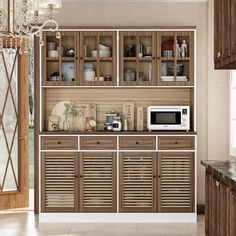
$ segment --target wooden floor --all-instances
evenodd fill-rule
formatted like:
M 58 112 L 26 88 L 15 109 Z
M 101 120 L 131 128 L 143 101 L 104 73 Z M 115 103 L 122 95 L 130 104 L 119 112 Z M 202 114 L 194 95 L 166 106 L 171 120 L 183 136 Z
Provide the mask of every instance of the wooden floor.
M 0 213 L 0 236 L 33 236 L 37 235 L 42 236 L 106 236 L 204 236 L 204 216 L 198 216 L 198 224 L 153 224 L 85 224 L 38 224 L 37 216 L 34 215 L 32 211 L 27 212 L 19 211 L 16 212 L 12 211 L 5 211 Z

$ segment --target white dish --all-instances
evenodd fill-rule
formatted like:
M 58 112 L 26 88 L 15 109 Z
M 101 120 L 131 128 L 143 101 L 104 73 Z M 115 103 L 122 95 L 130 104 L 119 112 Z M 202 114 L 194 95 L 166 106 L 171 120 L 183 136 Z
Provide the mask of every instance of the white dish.
M 48 53 L 48 57 L 55 58 L 59 56 L 59 54 L 57 50 L 49 50 Z
M 65 115 L 63 114 L 66 108 L 65 106 L 66 102 L 68 104 L 72 103 L 69 101 L 63 101 L 58 103 L 53 107 L 51 115 L 53 116 L 57 116 L 60 117 L 59 126 L 59 130 L 63 130 L 63 122 L 65 119 Z
M 110 47 L 107 46 L 102 44 L 99 44 L 99 50 L 108 51 L 110 51 Z
M 99 56 L 102 57 L 111 57 L 111 51 L 101 50 L 99 52 Z M 92 50 L 91 54 L 93 58 L 94 57 L 97 57 L 98 53 L 97 55 L 97 50 Z

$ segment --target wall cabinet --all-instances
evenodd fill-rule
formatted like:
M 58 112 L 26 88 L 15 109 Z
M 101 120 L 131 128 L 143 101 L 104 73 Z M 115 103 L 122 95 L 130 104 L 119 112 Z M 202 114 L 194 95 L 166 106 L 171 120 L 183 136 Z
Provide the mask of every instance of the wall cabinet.
M 215 20 L 214 27 L 214 60 L 216 69 L 235 69 L 236 63 L 236 50 L 235 33 L 236 25 L 235 20 L 236 8 L 236 4 L 234 0 L 215 0 L 214 7 L 215 15 L 214 22 Z
M 43 48 L 43 85 L 46 86 L 194 86 L 194 32 L 190 31 L 134 31 L 71 31 L 61 32 L 61 38 L 57 39 L 53 33 L 49 32 L 44 32 L 44 38 L 45 44 Z M 182 43 L 186 45 L 185 50 L 181 48 Z

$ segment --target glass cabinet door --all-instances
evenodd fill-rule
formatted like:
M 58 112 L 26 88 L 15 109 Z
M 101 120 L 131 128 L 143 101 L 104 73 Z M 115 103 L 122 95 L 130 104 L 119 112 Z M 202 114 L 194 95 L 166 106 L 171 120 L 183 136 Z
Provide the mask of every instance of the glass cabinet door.
M 80 64 L 81 68 L 80 73 L 80 85 L 87 86 L 108 86 L 117 85 L 116 64 L 116 32 L 83 32 L 81 34 L 80 47 L 82 51 L 82 54 L 80 58 Z
M 154 64 L 155 58 L 155 53 L 154 32 L 121 32 L 120 35 L 120 77 L 120 85 L 127 86 L 142 86 L 155 85 L 155 77 L 154 70 L 155 62 Z
M 55 32 L 45 32 L 44 38 L 43 57 L 43 85 L 50 85 L 54 86 L 59 85 L 76 85 L 76 74 L 77 68 L 76 64 L 77 56 L 77 32 L 61 32 L 61 39 L 56 38 Z
M 158 60 L 159 58 L 158 67 L 158 85 L 169 86 L 194 86 L 194 37 L 193 32 L 158 32 L 157 35 L 157 47 L 159 48 L 158 53 Z

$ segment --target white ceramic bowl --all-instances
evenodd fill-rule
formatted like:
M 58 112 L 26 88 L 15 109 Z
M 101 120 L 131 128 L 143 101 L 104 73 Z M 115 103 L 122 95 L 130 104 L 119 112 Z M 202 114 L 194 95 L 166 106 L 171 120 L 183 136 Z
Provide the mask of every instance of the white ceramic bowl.
M 102 57 L 111 57 L 111 51 L 101 50 L 99 52 L 99 56 Z M 93 58 L 94 57 L 97 57 L 97 53 L 98 55 L 97 50 L 92 50 L 91 54 Z
M 50 57 L 54 58 L 59 56 L 59 54 L 57 50 L 49 50 L 48 53 L 48 57 Z
M 110 47 L 100 44 L 99 45 L 99 50 L 106 51 L 110 51 Z

